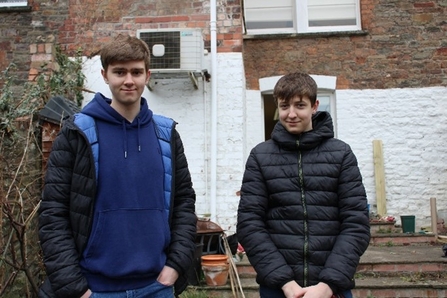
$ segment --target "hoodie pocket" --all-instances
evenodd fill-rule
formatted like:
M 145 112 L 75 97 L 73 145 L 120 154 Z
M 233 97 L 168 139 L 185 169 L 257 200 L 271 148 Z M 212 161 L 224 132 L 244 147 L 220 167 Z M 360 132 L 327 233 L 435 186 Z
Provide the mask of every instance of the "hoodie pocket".
M 118 210 L 110 210 L 99 212 L 95 230 L 93 232 L 91 238 L 84 254 L 85 258 L 84 263 L 87 270 L 93 273 L 98 273 L 111 278 L 128 277 L 139 275 L 156 276 L 162 269 L 166 261 L 166 256 L 165 251 L 170 241 L 170 233 L 167 221 L 166 216 L 163 210 L 153 209 L 122 209 Z

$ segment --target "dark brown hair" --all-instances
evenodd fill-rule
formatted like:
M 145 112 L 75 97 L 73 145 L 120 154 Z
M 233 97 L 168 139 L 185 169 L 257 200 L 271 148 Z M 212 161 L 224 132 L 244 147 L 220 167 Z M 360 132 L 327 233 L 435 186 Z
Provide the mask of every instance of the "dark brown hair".
M 107 44 L 102 48 L 100 52 L 102 67 L 106 72 L 109 65 L 118 62 L 141 61 L 142 59 L 145 63 L 146 71 L 149 70 L 150 58 L 150 52 L 149 48 L 145 42 L 138 38 L 132 36 L 119 34 L 114 40 Z
M 305 96 L 309 97 L 312 106 L 315 104 L 317 96 L 317 85 L 313 78 L 309 75 L 304 73 L 298 72 L 293 72 L 295 73 L 290 73 L 280 78 L 276 84 L 273 91 L 273 97 L 277 106 L 279 100 L 288 101 L 297 96 L 301 98 Z

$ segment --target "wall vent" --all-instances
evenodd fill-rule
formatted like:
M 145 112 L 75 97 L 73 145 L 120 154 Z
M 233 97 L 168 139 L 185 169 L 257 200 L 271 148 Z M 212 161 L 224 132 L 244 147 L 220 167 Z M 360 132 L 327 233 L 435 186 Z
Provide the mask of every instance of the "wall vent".
M 169 73 L 190 72 L 194 73 L 198 72 L 202 72 L 202 68 L 204 52 L 203 39 L 201 30 L 184 29 L 180 30 L 170 29 L 157 29 L 155 30 L 141 30 L 137 31 L 137 37 L 146 42 L 151 50 L 151 58 L 150 67 L 151 73 Z M 160 57 L 153 56 L 152 49 L 154 45 L 163 45 L 165 49 L 165 54 Z

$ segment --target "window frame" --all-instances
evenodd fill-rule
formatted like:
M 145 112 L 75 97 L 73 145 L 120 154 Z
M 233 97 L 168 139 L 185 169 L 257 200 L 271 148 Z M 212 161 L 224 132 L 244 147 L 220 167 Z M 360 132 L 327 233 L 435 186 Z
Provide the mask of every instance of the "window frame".
M 330 90 L 322 88 L 318 88 L 317 95 L 317 100 L 321 99 L 323 97 L 328 97 L 329 99 L 329 104 L 330 110 L 329 115 L 330 113 L 333 123 L 334 131 L 334 135 L 336 138 L 337 134 L 337 122 L 336 103 L 335 90 Z
M 0 8 L 17 7 L 24 7 L 28 6 L 28 0 L 16 0 L 12 1 L 10 0 L 6 0 L 6 2 L 0 2 Z
M 293 26 L 290 28 L 273 28 L 253 29 L 249 29 L 244 25 L 245 30 L 246 34 L 251 35 L 279 34 L 308 33 L 338 32 L 358 31 L 362 30 L 361 21 L 360 0 L 355 0 L 356 11 L 355 13 L 356 25 L 336 26 L 320 26 L 310 27 L 308 24 L 308 0 L 292 0 L 293 18 Z M 247 20 L 247 6 L 244 2 L 244 17 L 245 23 Z
M 318 88 L 317 93 L 317 99 L 324 96 L 329 98 L 330 109 L 330 113 L 333 123 L 334 131 L 334 135 L 336 138 L 338 134 L 337 129 L 337 120 L 336 97 L 336 76 L 314 75 L 309 75 L 314 79 L 317 84 Z M 259 81 L 260 90 L 262 99 L 264 100 L 264 95 L 269 95 L 273 94 L 273 89 L 277 82 L 282 76 L 276 76 L 272 77 L 261 78 Z

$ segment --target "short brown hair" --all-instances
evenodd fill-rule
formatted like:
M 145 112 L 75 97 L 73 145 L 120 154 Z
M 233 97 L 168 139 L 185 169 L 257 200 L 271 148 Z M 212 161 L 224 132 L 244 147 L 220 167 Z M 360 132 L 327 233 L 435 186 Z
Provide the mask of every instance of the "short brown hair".
M 304 73 L 298 72 L 293 72 L 285 75 L 279 79 L 274 88 L 273 93 L 273 97 L 275 101 L 275 104 L 278 104 L 278 100 L 283 100 L 287 102 L 296 96 L 302 97 L 305 96 L 309 97 L 312 106 L 315 104 L 317 96 L 317 85 L 313 78 L 309 75 Z
M 150 60 L 150 51 L 148 45 L 142 40 L 132 36 L 119 34 L 114 40 L 107 44 L 101 49 L 100 54 L 102 66 L 106 72 L 108 67 L 111 64 L 118 62 L 139 61 L 143 60 L 145 64 L 146 71 L 149 70 Z

